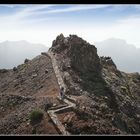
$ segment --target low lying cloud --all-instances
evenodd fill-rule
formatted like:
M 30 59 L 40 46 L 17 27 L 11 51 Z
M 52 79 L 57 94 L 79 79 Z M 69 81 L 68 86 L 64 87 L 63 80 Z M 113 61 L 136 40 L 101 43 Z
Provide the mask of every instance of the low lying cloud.
M 76 34 L 82 37 L 90 42 L 94 44 L 94 41 L 100 41 L 109 38 L 113 37 L 125 39 L 129 43 L 136 45 L 136 47 L 140 47 L 139 37 L 140 35 L 140 5 L 124 5 L 126 6 L 121 5 L 3 5 L 3 7 L 8 7 L 11 9 L 18 9 L 13 12 L 5 15 L 0 15 L 0 41 L 9 40 L 22 40 L 22 39 L 36 43 L 42 43 L 50 47 L 52 40 L 59 34 L 63 32 L 66 36 L 70 34 Z M 110 10 L 109 15 L 105 14 L 104 16 L 99 14 L 96 16 L 92 16 L 88 17 L 91 11 L 91 10 L 96 12 L 96 10 L 105 12 Z M 114 13 L 118 12 L 119 10 L 126 11 L 125 15 L 121 16 L 121 11 L 119 16 L 111 20 L 112 17 L 114 17 Z M 85 11 L 84 16 L 79 16 L 78 13 L 82 12 Z M 127 9 L 133 8 L 132 13 Z M 133 11 L 137 8 L 137 12 Z M 70 18 L 67 14 L 72 16 Z

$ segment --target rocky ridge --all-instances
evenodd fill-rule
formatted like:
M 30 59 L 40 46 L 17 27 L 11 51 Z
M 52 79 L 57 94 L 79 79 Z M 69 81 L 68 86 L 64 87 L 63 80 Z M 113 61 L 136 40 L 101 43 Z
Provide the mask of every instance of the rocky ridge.
M 79 101 L 76 112 L 80 112 L 80 110 L 84 110 L 82 114 L 87 113 L 89 116 L 86 121 L 92 122 L 86 129 L 82 128 L 77 131 L 72 133 L 81 133 L 88 134 L 86 133 L 100 134 L 104 133 L 109 134 L 138 134 L 140 129 L 139 128 L 139 95 L 140 91 L 139 87 L 140 81 L 138 80 L 140 76 L 138 73 L 130 74 L 125 73 L 118 70 L 116 65 L 110 57 L 99 57 L 97 54 L 97 50 L 94 45 L 91 45 L 87 42 L 81 38 L 75 35 L 70 35 L 69 37 L 65 37 L 61 34 L 53 41 L 52 46 L 49 51 L 52 52 L 57 62 L 56 62 L 60 71 L 61 76 L 66 86 L 67 95 L 72 95 L 79 96 Z M 72 119 L 73 122 L 70 122 L 74 125 L 69 129 L 73 131 L 77 127 L 75 121 Z M 95 130 L 94 125 L 96 128 Z
M 48 113 L 44 108 L 48 100 L 51 99 L 52 104 L 54 110 L 60 106 L 60 108 L 66 108 L 62 105 L 66 103 L 58 99 L 59 89 L 62 85 L 65 88 L 66 96 L 65 98 L 71 102 L 74 102 L 76 106 L 69 110 L 62 111 L 56 114 L 58 119 L 65 128 L 66 131 L 71 134 L 140 134 L 140 104 L 139 100 L 140 90 L 140 75 L 137 73 L 127 73 L 119 71 L 113 60 L 109 57 L 99 57 L 97 54 L 97 50 L 95 46 L 90 44 L 76 35 L 70 35 L 69 37 L 65 37 L 61 33 L 53 42 L 51 47 L 47 53 L 43 52 L 41 56 L 38 56 L 32 60 L 25 61 L 25 63 L 12 70 L 0 70 L 0 108 L 3 112 L 0 116 L 2 121 L 0 123 L 0 134 L 21 134 L 21 132 L 31 134 L 32 132 L 28 130 L 35 127 L 29 124 L 29 114 L 33 108 L 40 108 L 44 113 L 45 117 L 35 128 L 37 134 L 59 134 L 54 123 L 49 124 L 49 116 L 47 117 Z M 19 116 L 14 119 L 15 115 Z M 45 122 L 45 126 L 41 123 Z M 25 131 L 22 131 L 23 127 Z M 13 121 L 10 122 L 11 118 Z

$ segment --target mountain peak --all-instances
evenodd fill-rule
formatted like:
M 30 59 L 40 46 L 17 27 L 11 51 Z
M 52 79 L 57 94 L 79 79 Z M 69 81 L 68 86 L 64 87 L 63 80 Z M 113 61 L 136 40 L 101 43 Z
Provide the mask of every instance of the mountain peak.
M 57 36 L 55 40 L 53 41 L 52 45 L 53 46 L 49 49 L 55 52 L 60 52 L 71 47 L 80 48 L 86 46 L 91 47 L 89 46 L 93 46 L 95 49 L 95 46 L 93 45 L 89 45 L 89 43 L 84 40 L 80 37 L 79 37 L 76 35 L 71 35 L 71 33 L 68 37 L 64 37 L 64 36 L 61 32 L 61 34 Z
M 58 35 L 54 41 L 53 40 L 52 47 L 48 50 L 56 54 L 61 55 L 61 56 L 65 62 L 64 58 L 68 59 L 66 61 L 69 60 L 70 65 L 76 70 L 82 73 L 85 73 L 85 71 L 91 72 L 95 71 L 94 72 L 98 73 L 100 70 L 100 62 L 99 58 L 97 54 L 97 50 L 95 46 L 90 44 L 81 38 L 76 35 L 69 35 L 68 37 L 64 37 L 63 34 L 60 34 L 59 37 Z

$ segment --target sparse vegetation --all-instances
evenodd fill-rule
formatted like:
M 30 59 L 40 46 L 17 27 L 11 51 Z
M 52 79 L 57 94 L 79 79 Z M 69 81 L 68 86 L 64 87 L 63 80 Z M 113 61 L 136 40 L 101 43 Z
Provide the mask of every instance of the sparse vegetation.
M 123 86 L 121 86 L 121 88 L 124 92 L 128 93 L 128 91 L 127 87 Z
M 103 63 L 98 59 L 97 50 L 94 46 L 89 44 L 77 37 L 73 36 L 65 38 L 61 35 L 61 37 L 54 41 L 47 55 L 47 52 L 43 54 L 45 56 L 38 56 L 27 63 L 27 59 L 25 63 L 18 66 L 14 69 L 7 70 L 7 72 L 0 70 L 0 123 L 0 134 L 64 134 L 65 131 L 61 132 L 62 127 L 61 123 L 70 134 L 123 134 L 140 134 L 139 115 L 139 110 L 140 76 L 137 74 L 128 74 L 124 72 L 120 72 L 114 65 L 113 63 Z M 59 100 L 58 96 L 60 91 L 59 86 L 63 86 L 63 80 L 64 82 L 64 87 L 66 90 L 65 94 L 66 96 L 65 100 Z M 76 106 L 71 107 L 73 102 Z M 107 59 L 111 59 L 107 57 Z
M 41 121 L 43 117 L 43 113 L 39 110 L 36 109 L 32 111 L 29 117 L 31 122 L 36 122 Z

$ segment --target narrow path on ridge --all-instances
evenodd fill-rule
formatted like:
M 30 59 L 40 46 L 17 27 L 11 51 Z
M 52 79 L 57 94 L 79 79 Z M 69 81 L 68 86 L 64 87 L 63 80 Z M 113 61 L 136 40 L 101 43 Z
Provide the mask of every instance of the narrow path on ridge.
M 76 106 L 76 104 L 74 103 L 76 100 L 74 98 L 68 97 L 65 95 L 65 99 L 64 97 L 63 102 L 67 104 L 67 106 L 61 107 L 57 109 L 48 110 L 48 113 L 53 122 L 59 130 L 61 134 L 66 135 L 70 135 L 70 134 L 65 128 L 65 127 L 58 118 L 57 116 L 58 115 L 56 114 L 61 112 L 62 113 L 68 110 L 70 110 Z M 65 85 L 60 73 L 57 63 L 57 62 L 54 56 L 53 57 L 53 53 L 49 52 L 48 53 L 48 54 L 50 57 L 52 61 L 52 65 L 57 79 L 58 81 L 59 87 L 63 87 L 66 88 L 66 85 Z M 57 98 L 58 100 L 62 101 L 60 97 L 58 95 Z M 69 101 L 72 100 L 73 102 Z

